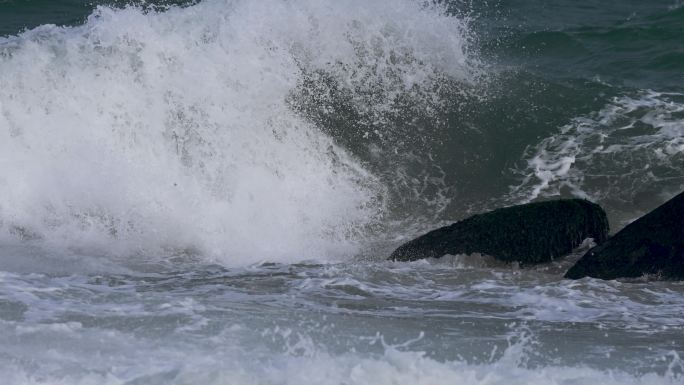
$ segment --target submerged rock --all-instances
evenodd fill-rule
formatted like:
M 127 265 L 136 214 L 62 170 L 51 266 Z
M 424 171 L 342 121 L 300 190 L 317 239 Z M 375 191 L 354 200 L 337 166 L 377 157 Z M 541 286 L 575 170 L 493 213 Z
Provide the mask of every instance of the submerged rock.
M 578 279 L 588 276 L 596 278 L 607 279 L 638 277 L 645 275 L 654 275 L 660 278 L 669 279 L 684 279 L 684 193 L 681 193 L 669 201 L 627 226 L 603 244 L 591 249 L 566 273 L 565 278 Z
M 466 219 L 430 232 L 403 245 L 393 252 L 389 260 L 409 261 L 432 257 L 437 258 L 447 255 L 482 253 L 507 262 L 519 262 L 524 265 L 543 263 L 568 254 L 586 238 L 592 238 L 599 244 L 606 239 L 608 231 L 608 221 L 605 213 L 600 206 L 585 200 L 577 199 L 570 199 L 533 203 L 499 209 L 487 213 L 475 215 Z

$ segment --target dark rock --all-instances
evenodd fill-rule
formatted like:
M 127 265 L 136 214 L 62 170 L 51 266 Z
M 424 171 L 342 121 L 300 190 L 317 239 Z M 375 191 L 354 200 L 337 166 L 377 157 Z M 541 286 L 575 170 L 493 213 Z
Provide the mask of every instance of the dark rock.
M 447 255 L 482 253 L 507 262 L 519 261 L 522 265 L 543 263 L 568 254 L 585 239 L 591 237 L 599 244 L 606 239 L 608 231 L 608 221 L 605 213 L 600 206 L 585 200 L 569 199 L 534 203 L 504 208 L 477 215 L 430 232 L 403 245 L 393 252 L 389 259 L 401 261 L 409 261 L 432 257 L 437 258 Z
M 653 275 L 665 279 L 684 279 L 684 192 L 624 228 L 603 244 L 589 250 L 566 274 L 565 278 L 576 279 L 588 276 L 596 278 L 607 279 L 638 277 L 645 275 Z

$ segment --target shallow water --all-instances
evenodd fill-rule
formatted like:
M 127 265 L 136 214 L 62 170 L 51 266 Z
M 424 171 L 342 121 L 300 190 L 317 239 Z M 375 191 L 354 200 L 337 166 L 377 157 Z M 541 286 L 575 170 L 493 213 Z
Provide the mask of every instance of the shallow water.
M 560 280 L 555 272 L 468 267 L 457 261 L 435 263 L 419 263 L 263 264 L 231 269 L 208 265 L 188 265 L 185 270 L 154 273 L 55 276 L 43 274 L 2 273 L 0 340 L 3 373 L 17 383 L 118 383 L 139 384 L 190 383 L 404 383 L 411 380 L 420 383 L 604 383 L 680 384 L 683 366 L 681 361 L 684 303 L 684 284 L 653 282 L 633 283 Z

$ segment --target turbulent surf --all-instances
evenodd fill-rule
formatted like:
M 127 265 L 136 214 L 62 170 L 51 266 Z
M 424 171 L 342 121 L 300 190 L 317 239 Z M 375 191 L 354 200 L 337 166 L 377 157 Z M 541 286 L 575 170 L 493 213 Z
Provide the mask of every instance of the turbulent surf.
M 394 248 L 421 232 L 494 208 L 552 198 L 584 197 L 604 206 L 614 232 L 684 189 L 684 8 L 674 1 L 608 3 L 594 0 L 489 2 L 392 0 L 364 1 L 208 0 L 185 2 L 0 1 L 0 374 L 11 384 L 360 384 L 372 383 L 545 384 L 684 384 L 684 285 L 678 282 L 563 280 L 562 275 L 582 252 L 541 267 L 521 269 L 463 256 L 407 263 L 384 261 Z

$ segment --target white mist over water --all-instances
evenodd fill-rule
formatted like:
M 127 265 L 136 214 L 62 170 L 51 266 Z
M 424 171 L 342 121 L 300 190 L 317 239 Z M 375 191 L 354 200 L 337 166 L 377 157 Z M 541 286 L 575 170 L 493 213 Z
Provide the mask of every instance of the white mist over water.
M 14 37 L 0 39 L 0 239 L 4 245 L 26 241 L 68 254 L 137 255 L 200 254 L 229 265 L 265 260 L 290 261 L 312 258 L 336 258 L 357 253 L 369 228 L 378 224 L 384 213 L 386 187 L 357 160 L 316 127 L 294 114 L 285 102 L 300 81 L 303 71 L 323 70 L 332 74 L 339 83 L 363 93 L 364 87 L 386 87 L 382 93 L 388 101 L 396 94 L 430 82 L 436 72 L 464 81 L 469 81 L 464 22 L 412 1 L 231 1 L 210 0 L 185 8 L 172 8 L 164 12 L 146 12 L 132 6 L 124 9 L 98 8 L 82 27 L 43 26 Z M 370 109 L 387 108 L 381 101 Z

